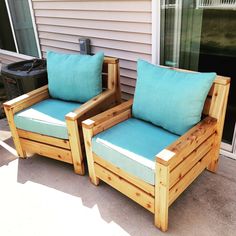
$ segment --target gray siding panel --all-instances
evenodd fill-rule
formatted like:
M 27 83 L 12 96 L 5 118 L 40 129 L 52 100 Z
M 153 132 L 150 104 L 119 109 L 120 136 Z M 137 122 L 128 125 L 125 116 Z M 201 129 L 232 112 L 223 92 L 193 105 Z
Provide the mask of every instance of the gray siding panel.
M 78 39 L 81 37 L 90 37 L 92 46 L 92 52 L 104 51 L 107 56 L 112 56 L 120 58 L 121 86 L 124 100 L 130 98 L 134 92 L 134 88 L 136 81 L 136 60 L 140 58 L 151 61 L 151 22 L 152 18 L 151 9 L 151 0 L 109 0 L 111 1 L 103 0 L 73 0 L 68 1 L 58 0 L 33 0 L 33 6 L 40 43 L 44 58 L 47 50 L 53 50 L 62 52 L 79 53 L 79 48 Z

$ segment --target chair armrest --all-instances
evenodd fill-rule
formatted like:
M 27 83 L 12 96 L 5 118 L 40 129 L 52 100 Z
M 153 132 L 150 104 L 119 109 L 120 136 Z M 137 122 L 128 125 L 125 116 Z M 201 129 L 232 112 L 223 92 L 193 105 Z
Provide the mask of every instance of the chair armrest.
M 121 122 L 130 117 L 131 117 L 131 108 L 133 103 L 133 99 L 131 99 L 127 101 L 102 113 L 99 114 L 84 121 L 82 123 L 83 128 L 89 129 L 93 129 L 93 133 L 94 135 L 115 125 Z
M 169 166 L 171 170 L 187 157 L 186 156 L 196 149 L 196 148 L 213 134 L 216 132 L 217 126 L 217 121 L 216 119 L 209 116 L 203 120 L 196 125 L 178 139 L 176 141 L 156 155 L 156 161 L 161 164 L 165 166 Z
M 45 85 L 45 86 L 39 88 L 28 93 L 22 95 L 11 100 L 6 102 L 3 104 L 5 109 L 9 110 L 11 109 L 13 113 L 13 114 L 28 107 L 45 99 L 49 97 L 48 86 L 49 85 Z
M 85 103 L 78 108 L 73 111 L 68 113 L 65 117 L 66 120 L 70 120 L 73 121 L 77 120 L 88 113 L 89 112 L 93 109 L 97 108 L 111 99 L 115 95 L 115 91 L 113 90 L 107 90 L 96 96 Z

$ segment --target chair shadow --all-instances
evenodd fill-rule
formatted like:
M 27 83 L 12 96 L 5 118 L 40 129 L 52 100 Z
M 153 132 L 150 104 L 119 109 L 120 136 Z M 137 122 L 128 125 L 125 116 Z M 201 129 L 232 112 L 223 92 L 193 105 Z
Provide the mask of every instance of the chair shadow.
M 140 221 L 148 227 L 148 235 L 157 235 L 157 232 L 162 233 L 153 225 L 154 218 L 152 214 L 125 196 L 101 181 L 100 186 L 94 186 L 89 180 L 88 173 L 84 176 L 75 175 L 72 165 L 36 155 L 35 155 L 27 159 L 19 159 L 18 170 L 18 175 L 17 179 L 19 183 L 24 184 L 29 181 L 46 186 L 76 197 L 80 198 L 85 207 L 92 208 L 96 205 L 99 210 L 102 219 L 108 223 L 114 222 L 131 235 L 135 232 L 142 230 L 142 229 L 137 230 Z
M 18 157 L 9 152 L 9 151 L 2 146 L 0 144 L 0 167 L 6 165 L 7 165 L 11 162 L 17 159 L 18 159 Z M 13 148 L 14 148 L 14 146 L 12 138 L 9 138 L 3 141 L 1 142 L 3 142 L 7 145 Z
M 95 186 L 89 182 L 88 175 L 82 176 L 76 175 L 73 171 L 72 165 L 67 164 L 37 155 L 35 155 L 27 159 L 19 159 L 18 170 L 18 182 L 23 184 L 29 181 L 49 187 L 81 199 L 84 206 L 90 208 L 97 207 L 101 217 L 107 223 L 115 222 L 117 224 L 130 235 L 165 235 L 154 226 L 154 215 L 111 187 L 101 181 L 100 186 Z M 219 183 L 226 181 L 219 175 L 214 175 L 206 170 L 176 201 L 169 209 L 169 228 L 166 234 L 171 235 L 176 235 L 176 232 L 181 233 L 177 235 L 190 235 L 196 227 L 196 223 L 200 225 L 206 225 L 200 228 L 203 233 L 211 221 L 211 217 L 203 217 L 210 214 L 213 218 L 219 217 L 218 210 L 218 205 L 222 206 L 223 211 L 225 207 L 224 204 L 227 200 L 229 196 L 224 194 Z M 222 216 L 220 220 L 225 224 L 229 219 Z M 214 193 L 209 195 L 213 190 L 214 188 Z M 202 219 L 196 216 L 202 216 Z

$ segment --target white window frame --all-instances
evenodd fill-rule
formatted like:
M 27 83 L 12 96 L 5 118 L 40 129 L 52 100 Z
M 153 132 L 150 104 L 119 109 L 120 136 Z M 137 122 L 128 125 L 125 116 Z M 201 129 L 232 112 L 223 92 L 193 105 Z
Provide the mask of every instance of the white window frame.
M 36 25 L 35 17 L 33 12 L 33 8 L 31 0 L 28 0 L 29 7 L 32 21 L 33 28 L 35 36 L 35 37 L 39 58 L 42 58 L 42 52 L 41 54 L 39 39 L 37 30 Z M 10 9 L 9 5 L 8 0 L 5 0 L 5 2 L 7 10 L 9 20 L 13 37 L 16 50 L 16 53 L 19 54 L 19 49 L 15 33 Z

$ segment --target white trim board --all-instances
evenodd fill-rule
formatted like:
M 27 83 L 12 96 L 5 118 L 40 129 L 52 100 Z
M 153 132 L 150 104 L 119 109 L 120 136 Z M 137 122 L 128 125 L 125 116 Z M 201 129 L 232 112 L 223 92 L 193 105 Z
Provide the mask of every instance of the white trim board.
M 159 0 L 152 0 L 152 63 L 155 64 L 160 64 L 160 47 L 161 21 L 161 1 Z
M 1 54 L 10 56 L 22 59 L 29 60 L 35 57 L 32 56 L 30 56 L 28 55 L 22 54 L 15 52 L 10 51 L 2 49 L 0 49 L 0 56 Z
M 19 53 L 19 50 L 17 42 L 15 33 L 13 24 L 11 16 L 10 8 L 9 7 L 8 0 L 5 0 L 5 4 L 7 9 L 8 16 L 10 24 L 13 37 L 14 42 L 16 49 L 17 53 Z

